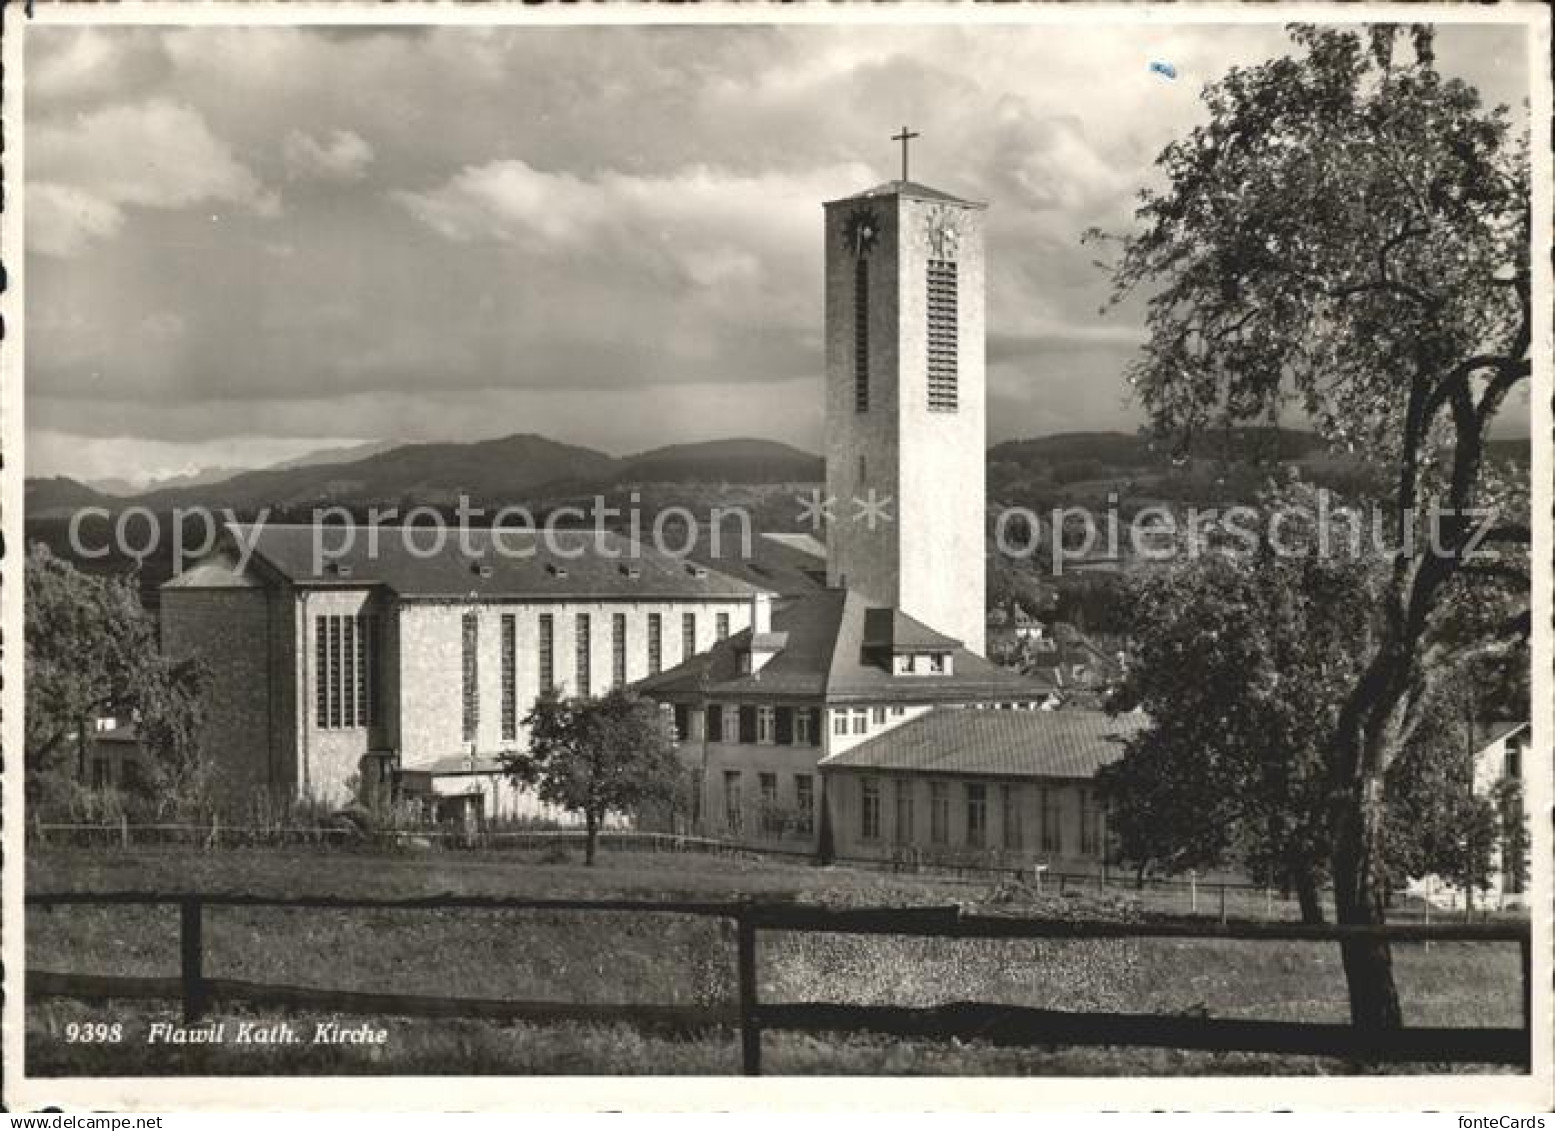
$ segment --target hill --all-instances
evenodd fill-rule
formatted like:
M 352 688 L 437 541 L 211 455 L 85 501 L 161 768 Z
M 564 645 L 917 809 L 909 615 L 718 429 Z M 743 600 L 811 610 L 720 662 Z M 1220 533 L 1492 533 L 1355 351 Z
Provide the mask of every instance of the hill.
M 26 519 L 64 517 L 83 507 L 123 505 L 124 500 L 111 496 L 69 477 L 57 476 L 53 477 L 27 479 L 24 486 L 24 512 Z
M 824 465 L 821 457 L 778 442 L 751 438 L 725 440 L 667 446 L 625 458 L 612 478 L 618 483 L 641 482 L 764 483 L 797 482 L 815 482 L 824 478 Z

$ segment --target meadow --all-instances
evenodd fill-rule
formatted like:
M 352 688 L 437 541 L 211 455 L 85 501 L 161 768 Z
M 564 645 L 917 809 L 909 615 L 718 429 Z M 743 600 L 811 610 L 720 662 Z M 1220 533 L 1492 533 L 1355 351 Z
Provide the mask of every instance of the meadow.
M 714 920 L 615 913 L 212 908 L 205 915 L 206 976 L 367 991 L 593 1002 L 723 1005 L 734 996 L 732 929 Z M 762 933 L 758 958 L 761 999 L 913 1005 L 972 999 L 1052 1008 L 1342 1022 L 1348 1008 L 1337 947 L 1329 943 L 1156 939 L 1055 942 Z M 165 890 L 399 897 L 433 894 L 726 899 L 745 895 L 859 905 L 937 905 L 1013 899 L 1020 914 L 1125 918 L 1138 914 L 1126 898 L 1092 893 L 1041 896 L 858 870 L 744 858 L 608 852 L 592 870 L 569 852 L 390 852 L 336 849 L 72 849 L 39 847 L 28 855 L 31 890 Z M 96 1005 L 52 999 L 28 1004 L 28 1072 L 39 1075 L 455 1073 L 459 1074 L 652 1073 L 721 1074 L 738 1071 L 738 1035 L 731 1030 L 672 1037 L 615 1025 L 530 1025 L 381 1018 L 389 1039 L 384 1046 L 152 1046 L 145 1039 L 151 1022 L 177 1020 L 175 1003 Z M 764 1037 L 764 1069 L 771 1074 L 933 1074 L 1331 1073 L 1367 1070 L 1335 1060 L 1139 1049 L 1006 1049 L 981 1044 L 772 1032 Z M 178 922 L 174 908 L 30 908 L 26 925 L 29 968 L 80 973 L 170 976 L 178 970 Z M 1511 944 L 1437 943 L 1396 947 L 1397 976 L 1409 1024 L 1515 1026 L 1521 1022 L 1517 952 Z M 114 1020 L 125 1026 L 119 1043 L 84 1044 L 68 1041 L 72 1023 Z M 237 1020 L 255 1014 L 226 1008 L 214 1016 Z

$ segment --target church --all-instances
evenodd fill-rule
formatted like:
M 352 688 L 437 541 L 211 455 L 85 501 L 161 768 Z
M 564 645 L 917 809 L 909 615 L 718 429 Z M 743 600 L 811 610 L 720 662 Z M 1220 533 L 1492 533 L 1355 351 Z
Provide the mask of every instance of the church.
M 709 835 L 786 844 L 825 855 L 959 859 L 986 853 L 1096 863 L 1105 853 L 1105 812 L 1089 785 L 1098 767 L 1118 757 L 1130 725 L 1090 711 L 1054 711 L 1053 685 L 1005 670 L 985 659 L 985 206 L 907 179 L 904 141 L 903 177 L 825 205 L 825 493 L 813 501 L 825 525 L 825 545 L 802 535 L 758 535 L 747 558 L 691 560 L 615 536 L 576 531 L 566 556 L 534 544 L 521 559 L 499 554 L 480 537 L 429 557 L 406 552 L 400 538 L 320 564 L 308 526 L 231 530 L 217 550 L 163 587 L 163 648 L 211 661 L 210 745 L 229 791 L 276 790 L 325 798 L 420 797 L 443 813 L 551 816 L 501 776 L 498 756 L 523 744 L 523 715 L 545 689 L 583 695 L 631 684 L 673 712 L 682 755 L 696 782 L 692 827 Z

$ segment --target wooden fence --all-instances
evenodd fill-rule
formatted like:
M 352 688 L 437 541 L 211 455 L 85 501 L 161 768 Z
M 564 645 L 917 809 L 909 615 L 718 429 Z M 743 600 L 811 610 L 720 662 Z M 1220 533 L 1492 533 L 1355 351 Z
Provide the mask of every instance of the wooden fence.
M 1023 918 L 964 913 L 958 908 L 834 908 L 793 903 L 494 898 L 442 896 L 406 899 L 253 896 L 240 894 L 113 892 L 27 893 L 28 906 L 177 906 L 180 911 L 180 975 L 176 978 L 106 976 L 27 970 L 26 989 L 29 996 L 88 1000 L 139 999 L 181 1001 L 186 1023 L 196 1023 L 216 1004 L 225 1003 L 377 1016 L 482 1018 L 501 1021 L 621 1023 L 680 1032 L 739 1026 L 744 1074 L 761 1073 L 761 1033 L 770 1030 L 860 1032 L 1017 1045 L 1131 1046 L 1339 1057 L 1355 1061 L 1530 1064 L 1531 941 L 1528 923 L 1402 925 L 1368 928 L 1287 923 L 1162 921 L 1131 923 Z M 1195 1016 L 1058 1011 L 984 1002 L 953 1002 L 927 1007 L 759 1001 L 757 936 L 760 931 L 922 936 L 961 939 L 1201 939 L 1332 942 L 1355 937 L 1383 937 L 1396 942 L 1516 942 L 1521 951 L 1523 1023 L 1520 1028 L 1413 1027 L 1378 1034 L 1345 1024 L 1228 1019 Z M 206 907 L 354 910 L 493 910 L 700 916 L 732 922 L 736 930 L 737 1002 L 731 1007 L 601 1004 L 432 997 L 265 984 L 207 977 L 204 970 L 203 921 Z

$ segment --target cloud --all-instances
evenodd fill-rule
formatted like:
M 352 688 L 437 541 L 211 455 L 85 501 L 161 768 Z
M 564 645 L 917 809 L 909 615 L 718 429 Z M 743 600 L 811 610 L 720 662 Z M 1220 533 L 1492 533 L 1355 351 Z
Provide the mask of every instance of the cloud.
M 127 208 L 176 210 L 196 205 L 227 204 L 269 217 L 279 213 L 279 201 L 210 129 L 198 111 L 162 98 L 134 105 L 111 106 L 77 116 L 67 123 L 40 125 L 28 135 L 30 191 L 44 204 L 29 244 L 46 255 L 72 256 L 94 241 L 118 233 Z
M 354 131 L 337 129 L 325 136 L 315 137 L 299 130 L 292 130 L 285 138 L 282 149 L 285 162 L 293 178 L 320 180 L 339 183 L 350 183 L 363 179 L 374 156 L 373 147 Z

